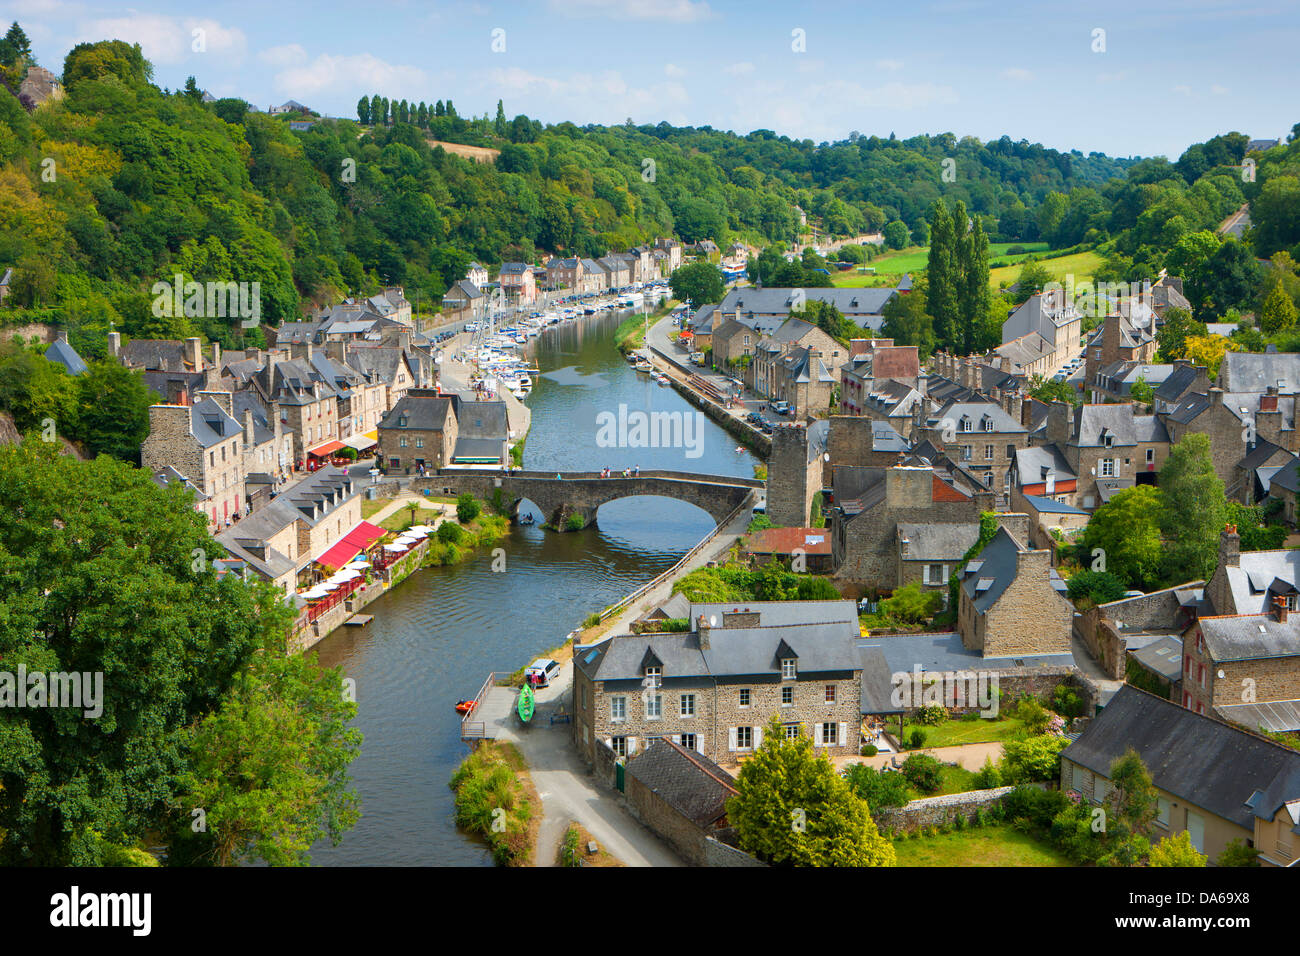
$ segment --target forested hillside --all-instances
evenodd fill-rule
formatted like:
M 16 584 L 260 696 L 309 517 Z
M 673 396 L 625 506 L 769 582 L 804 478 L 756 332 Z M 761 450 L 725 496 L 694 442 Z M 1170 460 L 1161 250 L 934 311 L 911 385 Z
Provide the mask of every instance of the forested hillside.
M 402 284 L 419 310 L 430 311 L 470 261 L 536 260 L 552 253 L 599 255 L 660 236 L 772 245 L 797 238 L 800 208 L 825 234 L 852 235 L 901 220 L 913 235 L 928 236 L 932 201 L 963 202 L 993 241 L 1044 239 L 1056 247 L 1098 243 L 1113 278 L 1149 276 L 1185 237 L 1210 228 L 1247 199 L 1258 197 L 1256 245 L 1263 256 L 1296 244 L 1297 143 L 1262 155 L 1255 184 L 1238 174 L 1246 137 L 1234 133 L 1194 147 L 1175 163 L 1064 153 L 1005 138 L 986 144 L 949 134 L 901 140 L 854 134 L 841 143 L 815 144 L 760 130 L 742 136 L 710 128 L 544 125 L 525 116 L 461 117 L 451 102 L 390 104 L 374 93 L 359 101 L 357 121 L 324 119 L 305 131 L 290 131 L 287 117 L 249 111 L 242 99 L 203 104 L 197 82 L 176 93 L 158 89 L 140 49 L 115 40 L 78 45 L 61 65 L 66 95 L 28 113 L 13 95 L 29 60 L 24 41 L 0 43 L 0 264 L 16 269 L 5 324 L 40 318 L 68 325 L 74 346 L 88 356 L 100 354 L 109 325 L 131 336 L 176 337 L 199 333 L 234 347 L 243 332 L 230 320 L 154 316 L 150 287 L 178 273 L 199 281 L 260 282 L 263 318 L 272 323 L 295 317 L 307 306 L 387 283 Z M 499 148 L 496 163 L 477 164 L 430 144 L 436 140 Z

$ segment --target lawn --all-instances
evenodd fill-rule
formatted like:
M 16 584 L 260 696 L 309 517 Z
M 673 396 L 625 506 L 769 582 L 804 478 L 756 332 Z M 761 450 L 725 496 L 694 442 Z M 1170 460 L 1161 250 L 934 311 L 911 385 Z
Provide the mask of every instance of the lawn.
M 887 253 L 865 264 L 865 268 L 875 268 L 876 274 L 860 274 L 854 269 L 833 275 L 834 285 L 842 287 L 860 287 L 880 284 L 893 285 L 893 283 L 884 281 L 885 277 L 895 277 L 907 273 L 917 272 L 927 268 L 929 247 L 911 246 L 903 249 Z M 989 260 L 999 259 L 1019 263 L 1032 254 L 1040 255 L 1048 249 L 1047 243 L 1006 242 L 989 244 Z M 1011 256 L 1007 255 L 1006 250 L 1018 245 L 1027 251 Z
M 909 740 L 913 728 L 920 728 L 926 735 L 924 747 L 928 748 L 987 742 L 1002 742 L 1010 739 L 1024 727 L 1016 717 L 1004 716 L 993 719 L 981 719 L 972 720 L 950 719 L 936 726 L 910 723 L 904 725 L 904 741 Z
M 930 837 L 897 839 L 893 842 L 899 867 L 966 866 L 1063 867 L 1072 865 L 1068 858 L 1054 848 L 1005 824 L 992 824 L 987 826 L 962 830 Z
M 1093 274 L 1102 264 L 1103 260 L 1096 252 L 1089 251 L 1056 258 L 1038 260 L 1056 280 L 1063 282 L 1067 273 L 1073 273 L 1076 283 L 1091 278 Z M 1001 283 L 1013 284 L 1019 277 L 1021 266 L 1017 265 L 990 270 L 990 284 L 993 289 L 997 289 Z

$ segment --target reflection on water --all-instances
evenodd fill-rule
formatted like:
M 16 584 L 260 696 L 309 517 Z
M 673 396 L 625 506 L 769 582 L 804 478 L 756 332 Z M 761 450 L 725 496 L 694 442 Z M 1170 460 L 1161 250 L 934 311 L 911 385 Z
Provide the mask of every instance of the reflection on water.
M 512 671 L 557 643 L 587 615 L 619 599 L 671 565 L 713 528 L 707 513 L 683 502 L 651 496 L 611 501 L 599 510 L 597 528 L 561 535 L 534 527 L 516 527 L 500 546 L 506 550 L 506 571 L 493 573 L 490 551 L 456 567 L 424 569 L 366 609 L 375 619 L 363 629 L 342 629 L 317 646 L 322 665 L 340 666 L 356 681 L 358 713 L 355 724 L 365 736 L 361 756 L 351 765 L 354 785 L 362 800 L 362 817 L 337 849 L 321 843 L 313 852 L 314 863 L 325 865 L 492 865 L 485 847 L 455 829 L 449 777 L 466 752 L 453 703 L 477 692 L 489 670 Z M 683 448 L 596 448 L 596 415 L 624 404 L 636 409 L 691 412 L 695 409 L 670 388 L 662 388 L 632 370 L 611 343 L 621 316 L 608 315 L 545 331 L 536 341 L 540 375 L 528 402 L 534 415 L 523 463 L 530 470 L 589 470 L 635 466 L 752 477 L 755 458 L 734 452 L 734 442 L 707 418 L 702 458 L 688 459 Z

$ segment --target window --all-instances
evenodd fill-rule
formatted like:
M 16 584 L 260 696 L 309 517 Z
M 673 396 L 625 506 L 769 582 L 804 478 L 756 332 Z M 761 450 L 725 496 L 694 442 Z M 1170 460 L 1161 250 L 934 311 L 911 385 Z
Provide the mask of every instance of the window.
M 680 735 L 680 745 L 687 750 L 694 751 L 698 750 L 697 734 L 689 733 Z
M 993 432 L 995 429 L 993 420 L 990 418 L 985 418 L 982 423 L 984 432 Z
M 737 749 L 752 749 L 753 745 L 753 728 L 748 726 L 735 728 L 736 734 L 736 745 Z
M 1016 446 L 1013 444 L 1008 444 L 1006 447 L 1006 456 L 1008 460 L 1014 459 L 1016 450 Z
M 415 448 L 424 448 L 424 439 L 421 437 L 417 437 L 415 440 Z
M 1147 449 L 1145 454 L 1146 458 L 1146 462 L 1149 464 L 1154 463 L 1155 452 L 1156 451 L 1152 448 Z
M 399 447 L 403 448 L 408 447 L 408 440 L 405 436 L 401 436 L 399 440 Z
M 825 686 L 825 701 L 828 703 L 835 703 L 837 696 L 837 687 L 833 684 Z
M 942 584 L 944 581 L 943 564 L 927 564 L 924 568 L 924 583 L 928 585 Z
M 795 679 L 797 675 L 797 661 L 794 659 L 782 659 L 781 664 L 781 673 L 782 679 Z
M 971 423 L 969 419 L 964 416 L 960 421 L 961 429 L 959 429 L 963 432 L 971 432 Z
M 695 695 L 691 694 L 683 694 L 680 699 L 680 715 L 683 717 L 693 717 L 695 714 Z
M 986 461 L 992 461 L 994 458 L 994 445 L 989 444 L 985 446 L 984 453 L 984 457 Z
M 626 737 L 618 736 L 611 738 L 611 748 L 618 757 L 627 757 L 627 741 Z
M 1169 828 L 1169 819 L 1170 805 L 1169 801 L 1163 798 L 1157 798 L 1157 811 L 1156 823 L 1166 828 Z
M 658 694 L 654 694 L 646 696 L 646 711 L 647 719 L 656 720 L 662 718 L 662 695 Z
M 739 692 L 739 707 L 746 708 L 750 706 L 751 698 L 751 693 L 750 689 L 741 689 Z
M 1113 477 L 1115 473 L 1115 464 L 1114 459 L 1101 459 L 1099 463 L 1100 467 L 1100 477 Z
M 653 679 L 655 687 L 661 683 L 661 668 L 657 667 L 645 667 L 645 675 L 647 679 Z
M 626 706 L 627 702 L 625 696 L 614 696 L 610 698 L 611 716 L 611 720 L 620 722 L 626 720 Z
M 781 688 L 781 706 L 788 707 L 793 705 L 793 686 L 788 685 Z
M 972 446 L 961 446 L 961 461 L 968 461 L 972 460 Z
M 396 457 L 390 458 L 390 463 L 394 469 L 400 468 L 401 459 Z
M 822 723 L 822 741 L 825 746 L 834 746 L 838 745 L 838 724 L 831 722 Z
M 800 729 L 800 725 L 796 723 L 797 724 L 787 724 L 783 726 L 784 736 L 786 740 L 795 740 L 799 737 Z

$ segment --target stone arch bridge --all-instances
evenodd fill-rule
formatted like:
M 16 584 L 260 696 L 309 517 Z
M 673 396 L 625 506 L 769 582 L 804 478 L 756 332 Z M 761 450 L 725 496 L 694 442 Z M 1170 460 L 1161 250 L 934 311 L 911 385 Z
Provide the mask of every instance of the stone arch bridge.
M 571 518 L 579 517 L 583 528 L 594 524 L 599 507 L 609 501 L 641 495 L 665 497 L 688 502 L 709 513 L 716 523 L 720 524 L 766 484 L 762 480 L 666 471 L 643 471 L 638 476 L 625 478 L 619 473 L 603 479 L 599 472 L 571 472 L 558 474 L 551 472 L 441 469 L 423 478 L 413 479 L 410 487 L 418 493 L 455 496 L 467 491 L 483 501 L 492 501 L 500 490 L 500 501 L 507 506 L 512 520 L 516 520 L 521 502 L 526 498 L 543 511 L 551 528 L 570 531 Z

